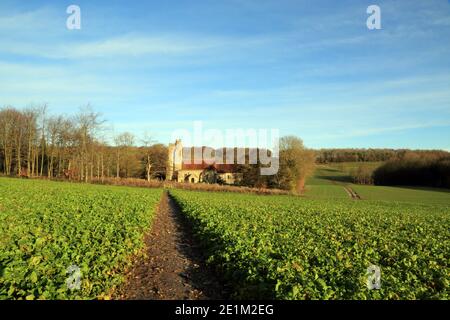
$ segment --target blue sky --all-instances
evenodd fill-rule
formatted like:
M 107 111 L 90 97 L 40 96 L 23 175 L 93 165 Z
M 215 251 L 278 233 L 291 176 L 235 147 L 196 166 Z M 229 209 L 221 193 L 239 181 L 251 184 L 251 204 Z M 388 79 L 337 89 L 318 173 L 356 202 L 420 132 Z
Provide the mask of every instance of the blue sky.
M 89 102 L 108 122 L 107 134 L 129 131 L 139 135 L 146 131 L 160 142 L 168 143 L 173 131 L 180 128 L 191 129 L 193 121 L 202 120 L 205 128 L 279 128 L 282 135 L 292 134 L 300 136 L 308 147 L 351 147 L 436 148 L 450 150 L 450 5 L 448 0 L 331 1 L 319 0 L 275 1 L 255 0 L 193 1 L 15 1 L 1 0 L 0 7 L 0 105 L 25 106 L 47 102 L 52 113 L 72 114 Z M 66 30 L 66 9 L 71 3 L 81 7 L 82 30 Z M 366 26 L 366 9 L 372 3 L 381 7 L 382 30 L 368 30 Z

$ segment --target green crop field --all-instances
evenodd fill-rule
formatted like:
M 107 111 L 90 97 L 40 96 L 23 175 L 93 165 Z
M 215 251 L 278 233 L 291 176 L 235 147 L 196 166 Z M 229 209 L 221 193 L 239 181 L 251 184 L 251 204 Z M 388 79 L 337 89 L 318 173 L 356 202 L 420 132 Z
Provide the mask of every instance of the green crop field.
M 450 222 L 450 205 L 423 205 L 393 202 L 365 201 L 337 201 L 313 200 L 291 196 L 265 196 L 198 192 L 177 190 L 169 191 L 192 223 L 196 234 L 204 247 L 209 263 L 216 267 L 225 278 L 234 284 L 235 296 L 241 298 L 322 299 L 449 299 L 449 271 L 450 241 L 448 229 Z M 367 267 L 377 265 L 381 271 L 381 290 L 371 290 L 367 288 Z
M 71 298 L 84 299 L 105 297 L 110 289 L 121 282 L 121 271 L 129 262 L 128 258 L 143 246 L 143 232 L 149 228 L 158 202 L 161 196 L 161 190 L 152 190 L 135 188 L 99 186 L 82 184 L 0 178 L 0 299 L 64 299 Z M 76 285 L 75 273 L 82 274 L 79 290 L 71 290 L 67 283 Z
M 200 192 L 170 189 L 170 193 L 191 222 L 209 264 L 215 268 L 232 287 L 235 298 L 314 299 L 449 299 L 450 215 L 450 192 L 443 190 L 361 186 L 343 182 L 345 174 L 334 168 L 322 167 L 308 185 L 306 196 L 265 196 L 234 193 Z M 108 298 L 114 288 L 122 283 L 125 268 L 131 264 L 131 257 L 143 249 L 143 233 L 149 229 L 163 190 L 18 179 L 0 178 L 0 299 L 85 299 Z M 367 268 L 373 264 L 381 269 L 381 290 L 367 289 Z M 362 201 L 351 200 L 343 186 L 350 186 L 361 195 Z M 78 290 L 72 290 L 74 271 L 74 266 L 81 275 Z

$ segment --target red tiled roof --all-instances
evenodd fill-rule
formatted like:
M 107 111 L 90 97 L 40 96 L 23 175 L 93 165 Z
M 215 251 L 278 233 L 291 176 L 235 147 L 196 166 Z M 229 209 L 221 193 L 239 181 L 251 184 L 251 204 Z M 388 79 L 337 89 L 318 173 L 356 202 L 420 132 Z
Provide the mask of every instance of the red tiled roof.
M 231 164 L 210 164 L 203 162 L 202 164 L 182 163 L 182 170 L 203 170 L 208 169 L 215 170 L 220 173 L 227 172 L 235 172 L 237 169 L 237 165 Z

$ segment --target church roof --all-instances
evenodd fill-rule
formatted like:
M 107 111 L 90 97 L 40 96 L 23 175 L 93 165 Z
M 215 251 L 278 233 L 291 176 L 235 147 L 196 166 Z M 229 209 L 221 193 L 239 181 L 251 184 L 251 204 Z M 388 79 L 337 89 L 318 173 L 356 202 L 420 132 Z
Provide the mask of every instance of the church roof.
M 232 164 L 209 164 L 204 162 L 200 164 L 188 163 L 184 163 L 183 161 L 182 166 L 182 170 L 204 170 L 208 169 L 215 170 L 219 173 L 237 172 L 238 165 Z

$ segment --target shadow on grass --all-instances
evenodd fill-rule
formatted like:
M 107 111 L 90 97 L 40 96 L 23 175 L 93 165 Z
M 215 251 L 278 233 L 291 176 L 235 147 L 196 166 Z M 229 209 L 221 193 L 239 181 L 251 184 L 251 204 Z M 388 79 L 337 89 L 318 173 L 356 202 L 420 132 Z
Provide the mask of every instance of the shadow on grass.
M 419 186 L 399 185 L 376 185 L 374 186 L 385 187 L 401 188 L 405 189 L 421 191 L 429 191 L 446 193 L 450 193 L 450 189 L 444 188 L 431 187 Z
M 322 168 L 319 170 L 323 171 L 332 172 L 341 172 L 340 170 L 333 168 Z
M 316 176 L 316 178 L 321 179 L 328 180 L 336 182 L 351 183 L 352 181 L 351 177 L 349 176 L 342 175 L 338 175 L 328 176 L 322 175 L 320 176 Z

